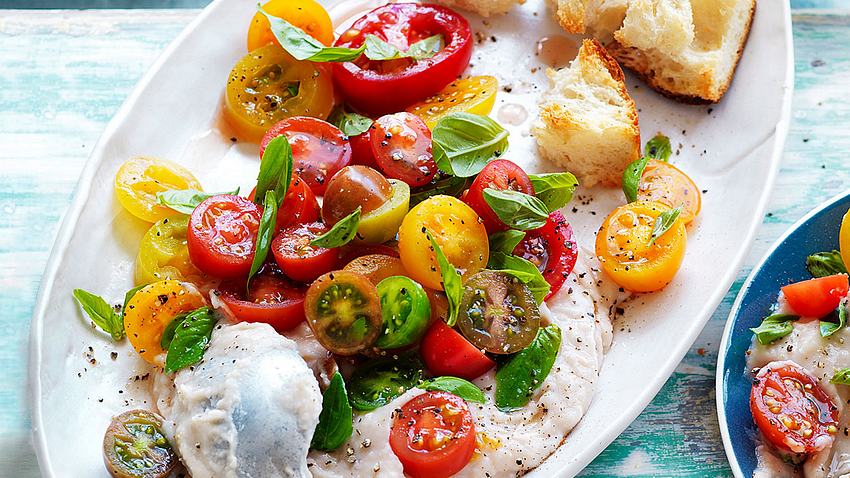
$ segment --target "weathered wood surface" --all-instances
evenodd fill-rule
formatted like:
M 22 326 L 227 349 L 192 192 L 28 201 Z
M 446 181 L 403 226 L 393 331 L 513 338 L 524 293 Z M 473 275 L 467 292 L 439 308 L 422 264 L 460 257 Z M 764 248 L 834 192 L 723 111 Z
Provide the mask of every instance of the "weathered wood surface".
M 158 54 L 198 12 L 190 10 L 48 12 L 0 11 L 0 345 L 0 476 L 30 477 L 39 475 L 30 443 L 26 394 L 27 346 L 29 323 L 37 289 L 58 224 L 71 198 L 80 171 L 100 133 L 130 90 Z M 850 12 L 821 14 L 809 10 L 795 14 L 796 87 L 791 130 L 781 171 L 766 219 L 744 270 L 689 353 L 657 397 L 632 426 L 587 469 L 585 476 L 730 476 L 717 427 L 714 404 L 714 371 L 719 340 L 727 314 L 746 274 L 777 236 L 812 207 L 850 186 L 850 50 Z M 848 1 L 826 2 L 799 0 L 794 4 L 809 7 L 821 5 L 840 6 Z

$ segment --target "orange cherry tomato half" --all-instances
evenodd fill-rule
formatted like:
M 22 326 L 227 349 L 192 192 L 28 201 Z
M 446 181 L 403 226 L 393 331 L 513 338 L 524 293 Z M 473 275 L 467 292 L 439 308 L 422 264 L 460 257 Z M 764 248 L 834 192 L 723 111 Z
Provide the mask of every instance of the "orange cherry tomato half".
M 263 9 L 269 14 L 283 19 L 329 47 L 334 39 L 333 24 L 327 12 L 320 4 L 313 0 L 271 0 L 263 5 Z M 271 43 L 280 45 L 271 30 L 269 21 L 263 14 L 258 12 L 253 17 L 247 35 L 247 50 L 251 51 Z
M 462 470 L 473 456 L 476 444 L 475 428 L 471 413 L 465 401 L 459 397 L 447 392 L 426 392 L 410 400 L 395 413 L 389 439 L 391 448 L 403 465 L 405 473 L 413 478 L 446 478 Z
M 260 207 L 243 197 L 228 195 L 217 195 L 207 199 L 197 206 L 190 217 L 187 233 L 187 245 L 190 259 L 195 266 L 203 272 L 213 277 L 232 278 L 247 276 L 253 260 L 256 239 L 261 217 Z
M 681 218 L 685 224 L 692 222 L 701 211 L 701 197 L 700 190 L 688 175 L 669 163 L 652 159 L 648 161 L 641 177 L 637 193 L 637 201 L 656 201 L 666 204 L 671 207 L 682 207 Z
M 824 317 L 837 308 L 840 302 L 848 293 L 848 277 L 845 273 L 836 275 L 802 281 L 782 287 L 782 292 L 786 299 L 788 304 L 795 313 L 803 317 L 817 318 Z

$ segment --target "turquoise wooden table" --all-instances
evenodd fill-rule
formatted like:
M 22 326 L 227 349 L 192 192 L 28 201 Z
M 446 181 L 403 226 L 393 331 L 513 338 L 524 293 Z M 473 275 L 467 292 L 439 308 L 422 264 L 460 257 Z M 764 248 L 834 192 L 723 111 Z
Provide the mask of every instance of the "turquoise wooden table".
M 80 171 L 99 135 L 132 87 L 165 46 L 197 14 L 197 10 L 131 10 L 45 11 L 0 10 L 0 477 L 33 477 L 39 474 L 31 446 L 26 395 L 28 325 L 43 269 L 59 222 L 71 198 Z M 850 1 L 799 0 L 795 2 L 794 27 L 796 62 L 796 89 L 793 106 L 793 120 L 782 167 L 768 213 L 757 240 L 736 283 L 665 387 L 637 420 L 585 471 L 585 476 L 615 477 L 630 476 L 730 476 L 719 435 L 714 403 L 714 374 L 718 343 L 727 314 L 745 276 L 774 239 L 803 214 L 827 198 L 850 187 L 850 11 Z M 764 9 L 776 0 L 761 0 Z M 203 0 L 185 0 L 182 5 Z

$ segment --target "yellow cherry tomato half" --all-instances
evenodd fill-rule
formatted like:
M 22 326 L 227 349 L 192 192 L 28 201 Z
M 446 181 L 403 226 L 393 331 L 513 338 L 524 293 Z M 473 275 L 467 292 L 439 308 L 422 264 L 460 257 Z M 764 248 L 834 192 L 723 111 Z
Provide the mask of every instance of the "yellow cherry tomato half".
M 238 135 L 249 141 L 258 142 L 270 127 L 281 120 L 294 116 L 310 116 L 322 119 L 326 118 L 332 109 L 334 100 L 332 79 L 325 69 L 320 69 L 313 62 L 296 60 L 277 45 L 268 45 L 257 49 L 242 58 L 234 67 L 229 75 L 226 89 L 224 114 L 226 119 Z
M 668 231 L 651 243 L 651 238 L 656 220 L 662 213 L 671 209 L 668 205 L 658 202 L 643 202 L 639 201 L 618 207 L 604 220 L 596 240 L 596 253 L 603 269 L 615 282 L 624 288 L 636 292 L 650 292 L 660 290 L 672 280 L 680 267 L 684 256 L 686 244 L 686 231 L 684 222 L 680 216 Z
M 156 194 L 171 189 L 201 189 L 201 185 L 191 172 L 182 166 L 170 161 L 149 157 L 135 157 L 124 162 L 116 174 L 114 186 L 119 203 L 129 212 L 142 220 L 153 223 L 163 218 L 176 215 L 175 211 L 165 206 L 158 204 Z
M 649 160 L 642 174 L 637 193 L 637 201 L 656 201 L 666 204 L 671 207 L 677 207 L 682 206 L 681 218 L 685 224 L 692 222 L 700 212 L 701 206 L 701 197 L 700 190 L 688 175 L 669 163 L 652 159 L 654 160 Z
M 197 283 L 205 276 L 192 263 L 189 257 L 187 245 L 187 233 L 189 217 L 181 215 L 163 219 L 157 222 L 147 231 L 142 240 L 135 264 L 135 283 L 140 285 L 168 279 Z
M 334 40 L 333 24 L 327 12 L 320 4 L 313 0 L 272 0 L 263 5 L 263 9 L 272 16 L 280 17 L 329 47 Z M 279 44 L 271 30 L 269 21 L 263 14 L 258 12 L 253 17 L 247 35 L 247 51 L 252 51 L 260 47 L 270 44 Z
M 392 195 L 385 203 L 374 210 L 362 216 L 358 226 L 357 241 L 373 244 L 378 244 L 386 242 L 395 237 L 403 220 L 409 209 L 410 187 L 402 181 L 391 179 L 387 181 L 392 185 Z
M 487 232 L 475 211 L 457 198 L 438 194 L 423 201 L 410 210 L 401 224 L 398 243 L 400 258 L 410 277 L 426 287 L 437 290 L 443 290 L 442 280 L 436 258 L 426 231 L 431 233 L 450 263 L 459 270 L 464 281 L 469 277 L 485 268 L 489 258 L 489 246 Z
M 493 76 L 473 76 L 468 78 L 459 79 L 451 83 L 438 93 L 407 108 L 407 111 L 420 117 L 425 121 L 429 128 L 433 129 L 439 120 L 447 114 L 455 112 L 466 112 L 481 115 L 486 115 L 490 113 L 494 105 L 499 82 Z
M 189 312 L 206 305 L 204 298 L 198 290 L 190 283 L 173 280 L 165 280 L 150 284 L 137 292 L 130 300 L 124 313 L 124 322 L 125 332 L 134 349 L 148 362 L 155 365 L 163 366 L 163 350 L 160 344 L 162 335 L 165 328 L 175 316 L 182 313 Z
M 840 254 L 845 265 L 850 271 L 850 210 L 844 216 L 841 223 L 839 236 Z

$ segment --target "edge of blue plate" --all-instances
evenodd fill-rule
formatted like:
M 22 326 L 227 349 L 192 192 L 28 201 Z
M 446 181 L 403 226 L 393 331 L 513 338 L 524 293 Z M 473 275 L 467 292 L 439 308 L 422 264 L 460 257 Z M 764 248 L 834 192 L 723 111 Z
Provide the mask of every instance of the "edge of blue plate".
M 850 206 L 850 189 L 819 205 L 790 227 L 775 243 L 751 272 L 738 295 L 727 320 L 720 346 L 716 376 L 716 404 L 721 435 L 728 460 L 734 475 L 738 478 L 751 478 L 757 465 L 755 453 L 755 440 L 758 434 L 753 421 L 749 406 L 751 383 L 746 364 L 746 352 L 751 345 L 752 333 L 749 329 L 757 326 L 770 311 L 780 287 L 789 283 L 810 278 L 805 262 L 808 255 L 821 251 L 838 249 L 838 233 L 842 218 Z

